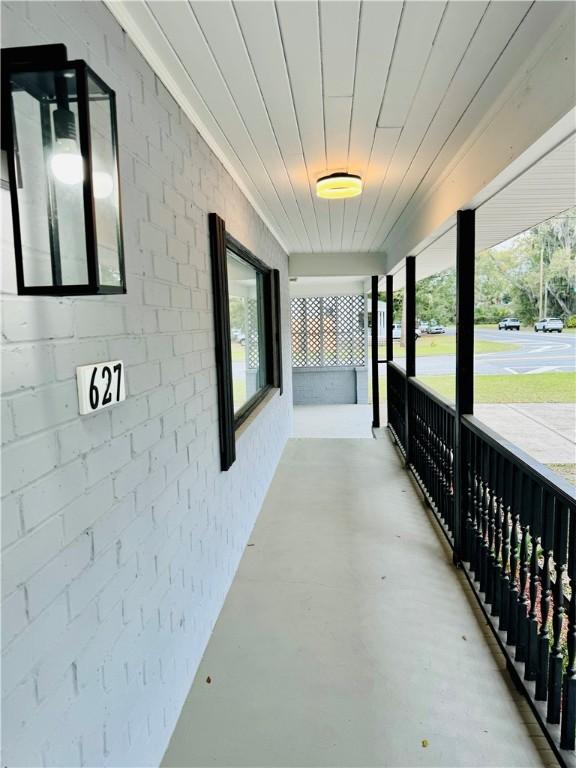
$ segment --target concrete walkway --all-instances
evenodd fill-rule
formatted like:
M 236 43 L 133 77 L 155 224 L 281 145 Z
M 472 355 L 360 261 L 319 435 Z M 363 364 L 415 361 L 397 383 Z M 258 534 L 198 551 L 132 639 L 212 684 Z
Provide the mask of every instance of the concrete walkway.
M 570 464 L 576 462 L 576 404 L 540 403 L 523 403 L 519 404 L 475 404 L 475 415 L 491 428 L 542 463 L 547 464 Z
M 483 766 L 536 766 L 556 765 L 525 704 L 511 688 L 502 661 L 459 572 L 451 565 L 451 558 L 389 440 L 292 440 L 287 446 L 164 759 L 163 766 Z

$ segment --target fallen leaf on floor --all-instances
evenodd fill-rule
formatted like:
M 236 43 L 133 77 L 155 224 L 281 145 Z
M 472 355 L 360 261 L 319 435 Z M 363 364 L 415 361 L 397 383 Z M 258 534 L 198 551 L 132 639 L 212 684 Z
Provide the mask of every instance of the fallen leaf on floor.
M 211 684 L 212 681 L 210 676 L 209 675 L 206 679 L 206 683 L 209 684 Z
M 465 641 L 467 641 L 467 637 L 464 635 L 462 635 L 462 639 Z
M 427 748 L 429 744 L 429 743 L 427 739 L 423 739 L 422 742 L 422 746 L 423 748 Z

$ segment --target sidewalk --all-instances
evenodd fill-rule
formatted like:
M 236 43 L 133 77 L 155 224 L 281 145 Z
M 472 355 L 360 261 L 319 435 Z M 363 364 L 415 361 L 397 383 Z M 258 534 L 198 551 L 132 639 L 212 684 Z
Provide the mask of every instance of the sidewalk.
M 475 415 L 489 427 L 544 464 L 576 464 L 576 404 L 522 403 L 520 404 L 476 404 L 474 408 Z

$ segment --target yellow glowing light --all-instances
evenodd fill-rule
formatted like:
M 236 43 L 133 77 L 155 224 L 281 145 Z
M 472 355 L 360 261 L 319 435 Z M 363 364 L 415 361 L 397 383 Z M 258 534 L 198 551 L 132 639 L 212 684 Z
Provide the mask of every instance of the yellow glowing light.
M 318 197 L 328 199 L 342 199 L 354 197 L 360 195 L 362 192 L 363 183 L 361 177 L 352 174 L 344 173 L 333 173 L 333 174 L 319 178 L 316 185 L 316 192 Z

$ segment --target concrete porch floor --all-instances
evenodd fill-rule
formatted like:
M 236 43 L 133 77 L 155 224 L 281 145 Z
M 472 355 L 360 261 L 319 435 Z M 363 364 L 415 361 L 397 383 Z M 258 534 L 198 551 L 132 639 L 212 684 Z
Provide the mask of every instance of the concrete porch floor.
M 557 765 L 527 706 L 510 685 L 503 663 L 462 576 L 452 565 L 449 552 L 389 440 L 291 439 L 284 454 L 163 761 L 164 766 L 526 766 Z
M 361 404 L 346 404 L 342 405 L 314 405 L 294 406 L 293 432 L 295 438 L 372 438 L 372 406 Z

